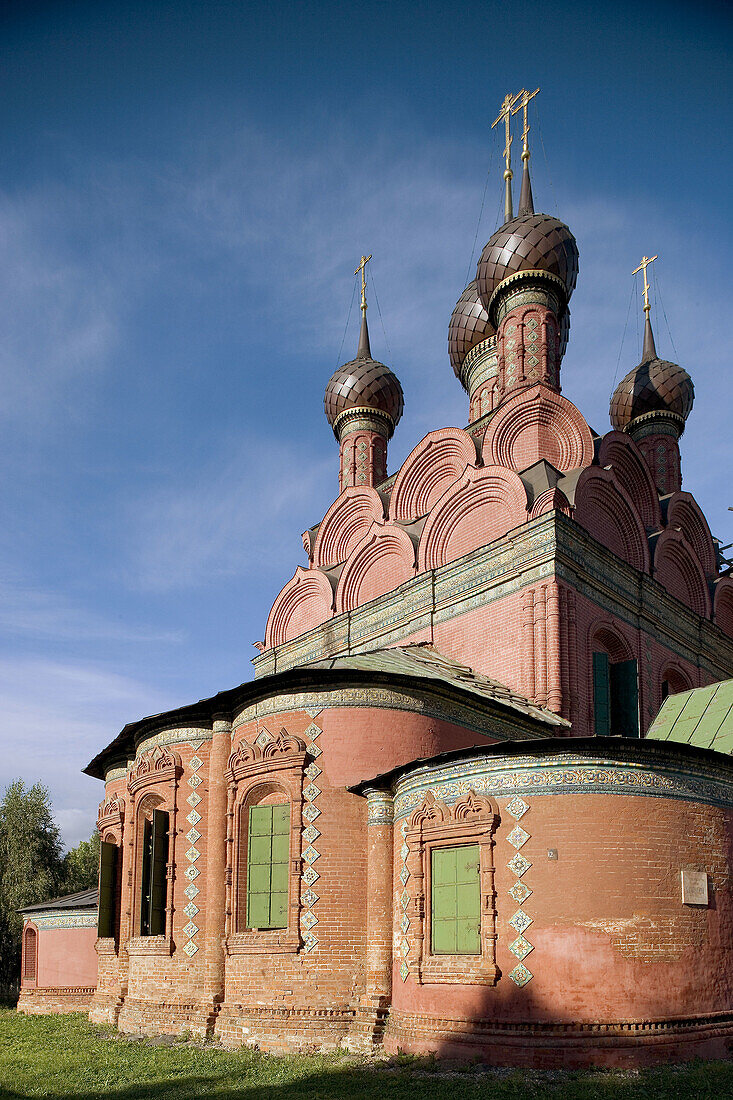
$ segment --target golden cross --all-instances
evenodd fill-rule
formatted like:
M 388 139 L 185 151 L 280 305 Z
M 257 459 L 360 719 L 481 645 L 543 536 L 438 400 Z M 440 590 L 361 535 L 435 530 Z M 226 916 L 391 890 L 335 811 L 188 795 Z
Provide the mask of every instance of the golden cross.
M 360 308 L 364 314 L 367 308 L 366 297 L 366 283 L 365 272 L 366 264 L 372 259 L 372 253 L 368 256 L 362 255 L 360 263 L 354 273 L 356 276 L 361 271 L 361 304 Z
M 521 109 L 523 109 L 523 130 L 522 137 L 523 145 L 522 160 L 529 160 L 528 138 L 529 130 L 527 108 L 530 101 L 540 90 L 539 86 L 534 92 L 530 93 L 524 88 L 520 93 L 521 101 L 512 109 L 512 114 L 516 114 Z
M 644 300 L 643 312 L 649 313 L 650 309 L 649 298 L 649 286 L 647 276 L 647 266 L 659 257 L 656 255 L 651 258 L 644 256 L 639 266 L 631 273 L 635 275 L 638 271 L 643 270 L 644 289 L 643 288 Z
M 500 114 L 492 124 L 493 129 L 503 118 L 505 122 L 505 146 L 504 153 L 506 171 L 511 179 L 510 152 L 512 140 L 510 133 L 510 120 L 513 109 L 522 92 L 513 95 L 507 93 L 503 101 Z

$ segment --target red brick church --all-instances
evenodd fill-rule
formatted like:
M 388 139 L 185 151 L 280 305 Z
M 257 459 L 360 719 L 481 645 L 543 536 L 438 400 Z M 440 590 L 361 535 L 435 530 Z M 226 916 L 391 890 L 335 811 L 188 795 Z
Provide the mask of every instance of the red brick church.
M 514 1064 L 622 1064 L 723 1053 L 733 1037 L 733 896 L 730 865 L 733 770 L 728 754 L 685 742 L 683 720 L 675 740 L 645 736 L 664 699 L 733 677 L 733 582 L 695 497 L 681 487 L 680 440 L 693 405 L 693 384 L 685 369 L 657 356 L 643 259 L 645 334 L 642 359 L 617 386 L 610 403 L 611 430 L 600 436 L 561 390 L 561 365 L 570 331 L 569 303 L 578 275 L 577 243 L 566 224 L 533 208 L 524 92 L 502 107 L 508 135 L 511 108 L 524 107 L 521 195 L 515 217 L 507 139 L 504 224 L 490 238 L 449 322 L 449 356 L 469 400 L 468 425 L 432 430 L 389 477 L 386 448 L 403 412 L 403 393 L 395 373 L 371 355 L 362 258 L 362 319 L 357 354 L 327 382 L 324 408 L 339 446 L 339 494 L 322 519 L 302 535 L 306 558 L 273 602 L 252 681 L 191 705 L 129 724 L 86 768 L 106 784 L 98 822 L 102 840 L 96 987 L 90 1017 L 129 1031 L 187 1031 L 269 1049 L 342 1046 L 465 1055 Z M 42 1008 L 47 993 L 28 966 L 19 1003 L 27 1011 Z M 26 915 L 32 951 L 43 950 L 43 934 Z

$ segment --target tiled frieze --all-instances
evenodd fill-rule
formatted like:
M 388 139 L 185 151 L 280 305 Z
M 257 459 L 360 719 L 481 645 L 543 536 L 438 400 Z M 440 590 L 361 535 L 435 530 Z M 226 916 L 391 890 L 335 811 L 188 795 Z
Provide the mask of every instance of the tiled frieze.
M 195 899 L 200 892 L 196 882 L 200 873 L 197 863 L 201 854 L 196 845 L 201 838 L 204 825 L 202 813 L 202 797 L 198 789 L 202 784 L 202 780 L 198 773 L 204 763 L 197 754 L 204 742 L 204 738 L 198 738 L 190 743 L 195 753 L 188 765 L 192 773 L 187 780 L 187 784 L 191 789 L 186 799 L 189 809 L 186 815 L 186 821 L 189 827 L 185 836 L 190 845 L 183 856 L 186 862 L 183 873 L 188 882 L 184 892 L 188 900 L 183 912 L 188 918 L 188 922 L 182 930 L 187 939 L 182 949 L 190 959 L 200 950 L 196 938 L 200 930 L 195 920 L 200 911 Z
M 407 911 L 409 906 L 410 898 L 408 890 L 408 882 L 410 875 L 407 864 L 410 849 L 406 841 L 406 835 L 408 831 L 408 823 L 405 818 L 400 827 L 400 833 L 402 840 L 400 851 L 400 857 L 401 861 L 399 877 L 401 888 L 399 896 L 401 916 L 399 920 L 400 934 L 397 938 L 397 950 L 401 958 L 399 973 L 403 982 L 407 981 L 410 971 L 408 960 L 410 950 L 410 942 L 408 936 L 410 928 L 410 922 Z
M 531 862 L 519 851 L 531 837 L 528 831 L 517 823 L 531 809 L 526 801 L 515 795 L 506 806 L 506 812 L 517 821 L 505 839 L 515 850 L 507 865 L 517 879 L 507 891 L 513 901 L 517 901 L 520 907 L 507 922 L 516 935 L 508 946 L 511 953 L 519 962 L 510 972 L 508 977 L 520 988 L 527 984 L 533 976 L 530 970 L 524 964 L 523 960 L 534 950 L 534 945 L 523 935 L 534 921 L 521 906 L 530 897 L 531 890 L 523 879 L 532 866 Z
M 76 910 L 56 911 L 45 914 L 33 914 L 28 918 L 40 929 L 97 927 L 97 910 L 84 910 Z
M 304 802 L 303 807 L 302 855 L 304 867 L 301 877 L 301 896 L 300 927 L 305 953 L 311 953 L 317 949 L 319 941 L 314 929 L 318 924 L 318 917 L 314 909 L 320 899 L 318 894 L 313 888 L 320 877 L 314 865 L 320 856 L 318 843 L 321 833 L 316 823 L 321 814 L 321 809 L 315 804 L 321 792 L 317 782 L 322 770 L 317 762 L 322 753 L 318 741 L 323 729 L 313 720 L 304 732 L 308 762 L 304 770 L 304 781 L 307 781 L 303 791 Z

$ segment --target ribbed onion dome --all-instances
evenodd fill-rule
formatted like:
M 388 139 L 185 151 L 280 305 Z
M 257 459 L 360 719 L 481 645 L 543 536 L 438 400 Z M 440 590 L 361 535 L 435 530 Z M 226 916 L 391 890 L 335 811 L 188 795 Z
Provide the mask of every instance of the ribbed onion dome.
M 657 358 L 651 326 L 648 315 L 645 324 L 644 348 L 641 362 L 623 378 L 614 391 L 610 404 L 610 419 L 614 429 L 622 430 L 638 417 L 655 412 L 665 412 L 674 414 L 684 421 L 689 416 L 694 400 L 694 385 L 688 373 L 680 365 Z
M 546 271 L 559 277 L 563 282 L 569 299 L 575 286 L 578 272 L 578 251 L 575 239 L 568 226 L 550 215 L 529 213 L 510 219 L 492 235 L 485 247 L 478 263 L 476 281 L 480 299 L 486 309 L 495 289 L 504 279 L 521 271 L 532 270 Z
M 448 347 L 450 360 L 456 375 L 459 379 L 462 364 L 471 349 L 485 339 L 496 333 L 479 298 L 476 282 L 472 281 L 466 288 L 458 300 L 451 317 L 448 333 Z
M 371 357 L 366 317 L 362 321 L 359 345 L 356 358 L 337 368 L 327 385 L 324 397 L 324 410 L 327 418 L 332 427 L 340 414 L 350 409 L 368 409 L 383 413 L 391 420 L 393 429 L 397 424 L 403 412 L 404 400 L 401 384 L 390 368 Z

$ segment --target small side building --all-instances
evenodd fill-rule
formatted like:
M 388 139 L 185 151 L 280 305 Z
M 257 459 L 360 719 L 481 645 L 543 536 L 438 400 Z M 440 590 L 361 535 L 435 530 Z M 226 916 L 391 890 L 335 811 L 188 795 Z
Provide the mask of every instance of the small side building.
M 90 889 L 23 908 L 24 924 L 22 938 L 21 989 L 17 1008 L 22 1013 L 35 1014 L 88 1011 L 97 983 L 97 955 L 95 950 L 98 914 L 98 889 Z

